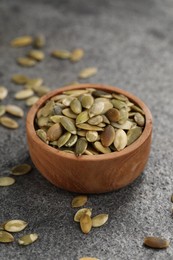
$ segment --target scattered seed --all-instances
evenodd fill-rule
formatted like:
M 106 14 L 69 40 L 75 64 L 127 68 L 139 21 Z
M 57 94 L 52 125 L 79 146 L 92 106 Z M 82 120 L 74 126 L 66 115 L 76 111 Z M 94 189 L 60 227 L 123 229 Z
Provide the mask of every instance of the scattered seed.
M 29 89 L 24 90 L 19 91 L 15 94 L 15 98 L 19 100 L 26 99 L 30 97 L 34 94 L 33 90 Z
M 36 63 L 36 61 L 28 57 L 21 57 L 17 59 L 17 63 L 22 66 L 27 67 L 31 67 L 35 65 Z
M 92 222 L 91 217 L 87 214 L 83 214 L 80 218 L 80 225 L 81 229 L 84 234 L 88 234 L 90 231 L 92 227 Z
M 0 100 L 2 100 L 6 98 L 8 94 L 8 91 L 6 87 L 2 86 L 0 86 Z
M 84 79 L 94 76 L 97 72 L 98 71 L 96 67 L 88 67 L 90 68 L 83 69 L 79 74 L 79 78 Z
M 8 117 L 4 116 L 0 118 L 0 124 L 1 124 L 6 127 L 8 128 L 15 129 L 19 127 L 18 123 L 14 120 Z
M 6 109 L 4 108 L 6 108 L 4 105 L 0 105 L 0 117 L 4 115 L 6 111 Z
M 76 222 L 80 222 L 80 219 L 82 215 L 86 214 L 90 216 L 91 218 L 92 210 L 92 209 L 87 208 L 83 208 L 81 209 L 80 209 L 75 213 L 74 218 L 75 223 Z
M 31 106 L 35 104 L 39 99 L 39 97 L 35 96 L 33 96 L 26 99 L 26 104 L 27 106 Z
M 24 47 L 32 44 L 33 40 L 34 39 L 30 36 L 23 36 L 16 38 L 11 41 L 11 46 L 14 47 Z
M 100 214 L 92 218 L 92 227 L 99 227 L 103 225 L 107 222 L 108 218 L 108 214 Z
M 28 56 L 33 59 L 37 61 L 42 61 L 45 57 L 44 53 L 42 51 L 38 50 L 31 50 L 30 52 L 29 50 Z
M 40 34 L 41 35 L 36 36 L 33 43 L 34 47 L 39 48 L 41 48 L 45 46 L 45 37 L 44 36 Z
M 169 247 L 170 242 L 167 240 L 163 238 L 157 237 L 145 237 L 144 240 L 144 245 L 145 245 L 152 248 L 159 249 L 167 249 L 165 248 Z
M 69 51 L 65 50 L 57 50 L 53 51 L 51 55 L 56 58 L 61 59 L 69 59 L 71 55 L 71 53 Z
M 13 83 L 14 82 L 15 84 L 22 85 L 23 85 L 27 83 L 28 79 L 28 77 L 22 74 L 14 74 L 11 79 Z
M 22 175 L 26 174 L 30 172 L 32 168 L 31 165 L 27 164 L 22 164 L 14 166 L 11 170 L 11 174 L 14 175 Z
M 14 241 L 14 237 L 9 233 L 5 231 L 1 230 L 3 231 L 0 231 L 0 243 L 9 243 Z
M 25 235 L 18 239 L 19 246 L 20 245 L 25 245 L 23 246 L 31 244 L 37 240 L 38 239 L 38 235 L 36 233 L 32 233 L 32 234 Z
M 84 50 L 79 48 L 77 49 L 76 49 L 71 52 L 70 59 L 72 62 L 76 62 L 82 59 L 84 55 Z
M 20 220 L 16 219 L 18 220 L 13 220 L 7 221 L 4 225 L 4 229 L 9 232 L 19 232 L 26 228 L 26 227 L 28 224 L 28 223 L 22 220 Z
M 7 105 L 6 108 L 6 112 L 7 112 L 15 116 L 19 117 L 23 117 L 24 115 L 24 111 L 22 110 L 23 109 L 15 105 Z
M 72 208 L 81 207 L 85 205 L 87 201 L 88 197 L 87 199 L 87 196 L 83 195 L 79 195 L 79 196 L 74 197 L 72 201 Z
M 3 187 L 13 185 L 15 183 L 15 179 L 11 177 L 0 177 L 0 187 Z

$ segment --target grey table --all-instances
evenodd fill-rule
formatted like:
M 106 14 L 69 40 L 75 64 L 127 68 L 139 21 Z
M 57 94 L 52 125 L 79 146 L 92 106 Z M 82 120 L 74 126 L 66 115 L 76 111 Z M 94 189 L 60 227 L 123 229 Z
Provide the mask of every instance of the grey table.
M 16 242 L 8 245 L 0 244 L 0 260 L 7 260 L 41 260 L 76 260 L 83 256 L 89 256 L 96 257 L 102 260 L 157 260 L 173 260 L 173 223 L 170 198 L 173 190 L 172 185 L 173 178 L 172 171 L 173 136 L 172 132 L 173 118 L 173 2 L 169 0 L 162 1 L 150 0 L 143 1 L 135 0 L 92 0 L 84 1 L 56 0 L 44 1 L 8 0 L 0 0 L 0 85 L 5 85 L 9 90 L 9 95 L 1 104 L 19 104 L 28 113 L 24 102 L 17 102 L 14 98 L 14 93 L 22 88 L 10 82 L 11 75 L 15 73 L 23 73 L 32 77 L 43 77 L 46 84 L 52 89 L 77 79 L 78 72 L 83 68 L 90 66 L 98 66 L 98 75 L 86 81 L 105 83 L 118 86 L 133 93 L 143 100 L 149 107 L 153 115 L 154 123 L 153 139 L 151 153 L 147 166 L 141 176 L 131 185 L 119 191 L 106 194 L 89 196 L 88 206 L 93 208 L 94 214 L 105 212 L 109 214 L 109 221 L 102 228 L 94 229 L 87 235 L 82 234 L 77 224 L 73 222 L 73 216 L 76 211 L 69 206 L 75 194 L 58 189 L 52 185 L 33 167 L 32 173 L 24 176 L 16 177 L 16 182 L 13 186 L 0 189 L 0 221 L 11 219 L 23 219 L 29 222 L 27 229 L 14 235 L 16 239 L 21 235 L 31 232 L 39 233 L 39 241 L 27 247 L 19 247 Z M 25 162 L 31 163 L 26 142 L 25 125 L 25 120 L 19 119 L 20 129 L 11 131 L 0 126 L 0 175 L 5 176 L 9 174 L 9 170 L 12 166 Z M 25 54 L 31 47 L 14 49 L 10 47 L 9 42 L 15 37 L 28 34 L 35 35 L 42 32 L 46 37 L 47 41 L 45 49 L 46 59 L 35 67 L 28 69 L 19 67 L 15 62 L 16 58 Z M 72 64 L 67 61 L 59 61 L 50 57 L 50 52 L 55 48 L 72 50 L 77 47 L 83 47 L 86 52 L 84 59 L 78 63 Z M 170 247 L 166 250 L 156 250 L 148 249 L 143 246 L 143 238 L 148 235 L 162 236 L 170 240 Z

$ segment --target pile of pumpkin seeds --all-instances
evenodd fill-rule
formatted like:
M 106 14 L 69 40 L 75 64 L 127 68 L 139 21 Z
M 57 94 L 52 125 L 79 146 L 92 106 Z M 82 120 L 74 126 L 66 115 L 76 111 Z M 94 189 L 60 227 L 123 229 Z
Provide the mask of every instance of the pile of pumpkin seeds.
M 74 220 L 75 222 L 79 222 L 81 230 L 84 234 L 88 234 L 94 226 L 95 228 L 100 227 L 104 225 L 107 222 L 108 218 L 108 214 L 99 214 L 93 217 L 91 217 L 92 213 L 92 209 L 90 208 L 81 208 L 76 212 L 74 216 Z M 86 195 L 80 195 L 73 198 L 71 206 L 74 208 L 82 207 L 86 204 L 88 199 Z
M 131 144 L 140 137 L 145 125 L 145 118 L 143 110 L 132 102 L 124 95 L 115 93 L 111 93 L 96 89 L 90 88 L 85 89 L 79 89 L 66 91 L 61 94 L 55 96 L 48 100 L 44 106 L 39 109 L 35 120 L 36 124 L 36 133 L 41 140 L 53 147 L 67 152 L 74 153 L 77 157 L 83 154 L 87 155 L 105 154 L 117 151 L 120 151 Z

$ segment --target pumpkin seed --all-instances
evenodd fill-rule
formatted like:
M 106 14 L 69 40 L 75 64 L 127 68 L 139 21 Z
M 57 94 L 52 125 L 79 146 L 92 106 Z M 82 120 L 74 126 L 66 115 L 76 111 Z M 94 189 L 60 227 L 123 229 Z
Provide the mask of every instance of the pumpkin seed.
M 84 154 L 89 155 L 97 155 L 100 153 L 92 147 L 87 147 L 87 148 L 84 153 Z
M 137 112 L 134 117 L 135 122 L 140 126 L 144 126 L 145 122 L 145 119 L 143 115 L 138 112 Z
M 0 117 L 4 115 L 6 111 L 6 109 L 4 108 L 6 108 L 4 105 L 0 105 Z
M 127 108 L 123 108 L 119 110 L 120 114 L 119 120 L 118 123 L 121 124 L 125 124 L 128 118 L 128 112 Z
M 55 116 L 51 116 L 50 119 L 52 122 L 56 123 L 60 123 L 60 119 L 64 116 L 62 115 L 53 115 Z
M 120 124 L 112 122 L 111 123 L 112 126 L 119 129 L 128 130 L 131 128 L 132 128 L 133 124 L 134 123 L 128 120 L 123 124 Z
M 120 118 L 120 114 L 119 110 L 115 108 L 113 108 L 109 109 L 106 113 L 106 116 L 108 119 L 109 120 L 112 122 L 118 122 Z
M 104 123 L 109 124 L 110 124 L 110 122 L 106 116 L 107 115 L 102 115 L 103 121 Z
M 22 175 L 26 174 L 30 172 L 32 168 L 31 165 L 27 164 L 22 164 L 14 166 L 11 170 L 11 174 L 14 175 Z
M 144 245 L 145 245 L 151 248 L 160 249 L 166 249 L 168 246 L 169 248 L 170 242 L 166 239 L 158 237 L 145 237 L 144 240 Z
M 84 138 L 78 138 L 78 139 L 75 146 L 75 155 L 78 156 L 82 155 L 85 151 L 87 148 L 88 143 L 86 139 Z
M 31 106 L 35 104 L 39 99 L 39 97 L 35 96 L 33 96 L 26 99 L 26 104 L 27 106 Z
M 60 122 L 65 129 L 69 132 L 73 134 L 76 134 L 77 130 L 76 132 L 76 129 L 75 125 L 72 120 L 70 120 L 67 116 L 66 118 L 65 116 L 61 118 L 60 121 Z
M 71 204 L 72 208 L 74 208 L 81 207 L 85 205 L 88 199 L 86 195 L 80 195 L 75 197 L 74 197 Z
M 37 91 L 37 90 L 43 83 L 43 79 L 41 78 L 31 78 L 33 79 L 28 79 L 27 81 L 27 85 L 26 83 L 25 88 L 30 89 L 34 90 L 32 91 Z
M 17 59 L 17 63 L 22 66 L 27 67 L 31 67 L 35 65 L 36 63 L 36 61 L 28 57 L 21 57 Z
M 108 214 L 98 214 L 100 215 L 96 215 L 96 216 L 92 218 L 92 227 L 99 227 L 103 225 L 107 222 L 108 218 Z
M 24 90 L 19 91 L 15 94 L 15 98 L 19 100 L 26 99 L 30 97 L 34 94 L 33 90 L 29 89 Z
M 34 89 L 34 90 L 39 97 L 40 97 L 46 94 L 50 91 L 50 88 L 46 86 L 42 86 L 44 85 L 40 86 Z
M 27 83 L 28 79 L 28 77 L 22 74 L 14 74 L 11 79 L 13 83 L 14 82 L 16 84 L 23 85 Z
M 112 98 L 112 94 L 109 93 L 101 90 L 96 90 L 92 92 L 92 95 L 95 97 L 111 98 Z
M 80 222 L 80 219 L 82 215 L 86 214 L 90 216 L 91 218 L 92 210 L 92 209 L 87 208 L 83 208 L 81 209 L 80 209 L 75 213 L 74 218 L 75 223 L 76 222 Z
M 101 142 L 97 141 L 95 142 L 93 143 L 95 144 L 93 144 L 96 150 L 104 154 L 111 153 L 111 149 L 108 147 L 104 147 Z
M 32 233 L 32 234 L 25 235 L 18 239 L 19 246 L 20 245 L 27 245 L 31 244 L 37 240 L 38 239 L 38 235 L 36 233 Z
M 0 100 L 2 100 L 6 98 L 8 94 L 8 91 L 6 87 L 2 86 L 0 86 Z
M 20 36 L 22 37 L 18 37 L 12 40 L 11 42 L 11 46 L 14 47 L 24 47 L 32 44 L 33 40 L 34 39 L 30 36 Z
M 86 134 L 86 140 L 89 142 L 96 142 L 94 141 L 98 140 L 98 132 L 94 131 L 87 131 Z
M 70 106 L 70 104 L 72 101 L 72 99 L 73 101 L 75 97 L 68 96 L 64 96 L 66 97 L 62 99 L 62 104 L 64 104 L 66 106 Z
M 93 104 L 94 102 L 94 98 L 90 95 L 92 94 L 84 94 L 81 98 L 81 103 L 83 108 L 89 109 Z
M 79 48 L 77 49 L 75 49 L 71 52 L 70 59 L 72 62 L 76 62 L 82 59 L 84 55 L 84 50 Z
M 72 100 L 70 104 L 70 107 L 72 111 L 76 114 L 80 114 L 82 111 L 82 106 L 80 102 L 77 98 L 76 98 Z
M 53 109 L 55 105 L 54 101 L 50 100 L 50 102 L 49 100 L 43 108 L 42 111 L 42 115 L 45 117 L 51 114 Z
M 80 219 L 80 225 L 81 229 L 84 234 L 88 234 L 90 231 L 92 227 L 92 222 L 91 217 L 87 214 L 83 214 Z
M 77 127 L 81 129 L 92 131 L 103 131 L 103 129 L 97 126 L 92 125 L 85 123 L 81 123 L 83 124 L 78 124 Z
M 19 232 L 26 228 L 26 227 L 28 224 L 28 223 L 22 220 L 18 220 L 18 219 L 16 220 L 11 220 L 7 221 L 4 225 L 4 229 L 9 232 Z
M 89 116 L 92 117 L 96 115 L 98 115 L 102 114 L 102 113 L 104 109 L 104 102 L 99 101 L 101 102 L 96 102 L 90 107 L 89 112 Z
M 100 115 L 96 115 L 98 116 L 95 116 L 89 119 L 88 122 L 88 123 L 92 125 L 96 125 L 100 124 L 103 120 L 103 117 Z
M 43 129 L 40 129 L 36 130 L 37 137 L 38 136 L 43 142 L 48 143 L 47 139 L 47 135 L 45 131 Z
M 76 122 L 77 126 L 79 124 L 85 123 L 89 118 L 88 111 L 84 110 L 86 111 L 81 112 L 76 118 Z
M 15 105 L 7 105 L 6 108 L 6 112 L 7 112 L 15 116 L 19 117 L 23 117 L 24 115 L 24 111 L 19 107 Z
M 112 99 L 112 101 L 113 107 L 119 109 L 119 110 L 125 107 L 127 107 L 126 103 L 120 100 L 114 99 Z
M 118 129 L 115 133 L 114 143 L 115 149 L 116 147 L 117 151 L 121 151 L 122 150 L 126 147 L 127 143 L 127 136 L 125 131 L 121 129 Z
M 57 146 L 60 148 L 61 147 L 67 143 L 71 136 L 71 133 L 67 132 L 65 133 L 59 138 L 57 142 Z
M 70 138 L 65 144 L 66 147 L 71 147 L 76 143 L 78 138 L 77 135 L 72 135 Z
M 0 124 L 1 124 L 6 127 L 8 128 L 15 129 L 19 127 L 18 123 L 14 120 L 8 117 L 4 116 L 0 118 Z
M 59 59 L 69 59 L 71 55 L 71 53 L 69 51 L 65 50 L 55 50 L 52 52 L 52 56 Z
M 31 50 L 30 52 L 29 50 L 28 56 L 33 59 L 37 61 L 42 61 L 45 57 L 44 53 L 42 51 L 38 50 Z
M 121 94 L 112 93 L 112 95 L 115 99 L 120 100 L 125 102 L 128 101 L 128 98 L 125 96 Z
M 88 92 L 88 91 L 84 89 L 78 90 L 79 89 L 75 90 L 71 90 L 65 91 L 63 93 L 67 95 L 69 95 L 73 97 L 77 97 L 83 94 L 89 93 Z
M 0 187 L 3 187 L 13 185 L 15 183 L 15 179 L 10 177 L 0 177 Z
M 114 128 L 110 125 L 109 125 L 107 126 L 106 126 L 104 130 L 101 134 L 100 136 L 102 145 L 106 147 L 110 146 L 113 142 L 115 138 L 115 132 Z
M 48 117 L 44 117 L 42 116 L 38 118 L 37 123 L 39 127 L 42 127 L 50 125 L 49 124 L 49 118 Z
M 48 129 L 47 134 L 47 140 L 50 141 L 54 141 L 58 140 L 60 136 L 61 136 L 63 131 L 60 123 L 57 123 L 53 125 Z
M 145 114 L 143 110 L 139 107 L 135 105 L 133 105 L 132 107 L 131 105 L 131 110 L 134 111 L 138 112 L 144 115 Z
M 77 130 L 77 135 L 82 137 L 86 137 L 86 135 L 87 131 L 85 130 Z
M 79 74 L 79 78 L 84 79 L 94 76 L 97 72 L 98 71 L 96 67 L 88 67 L 90 68 L 83 69 Z
M 129 129 L 127 133 L 127 146 L 128 146 L 134 142 L 139 138 L 142 133 L 142 128 L 140 127 L 136 127 Z
M 41 48 L 45 46 L 45 37 L 44 36 L 40 34 L 41 35 L 36 36 L 33 43 L 34 47 L 39 48 Z
M 2 230 L 1 232 L 0 230 L 0 243 L 9 243 L 14 241 L 14 237 L 12 236 L 13 235 L 7 232 Z

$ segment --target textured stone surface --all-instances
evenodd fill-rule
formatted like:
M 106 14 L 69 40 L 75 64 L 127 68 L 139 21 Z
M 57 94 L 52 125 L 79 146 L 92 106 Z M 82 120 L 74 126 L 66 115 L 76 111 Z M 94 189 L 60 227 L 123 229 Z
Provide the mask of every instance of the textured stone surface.
M 76 260 L 85 255 L 96 257 L 102 260 L 150 260 L 171 260 L 173 255 L 172 239 L 173 231 L 173 221 L 170 210 L 171 206 L 170 200 L 173 179 L 172 170 L 173 136 L 172 132 L 173 120 L 173 92 L 172 88 L 173 62 L 173 2 L 169 0 L 162 1 L 150 0 L 143 1 L 135 0 L 79 1 L 61 0 L 55 1 L 0 0 L 0 85 L 8 86 L 9 96 L 2 103 L 20 104 L 27 112 L 24 102 L 15 101 L 13 97 L 15 92 L 22 88 L 11 83 L 10 78 L 13 73 L 25 73 L 29 76 L 35 77 L 40 76 L 45 79 L 45 84 L 53 89 L 72 81 L 76 80 L 78 72 L 88 66 L 98 66 L 99 73 L 87 82 L 95 82 L 106 83 L 118 86 L 137 95 L 149 106 L 153 115 L 154 125 L 152 150 L 148 164 L 143 174 L 132 185 L 119 191 L 106 194 L 89 196 L 88 206 L 93 208 L 93 214 L 108 213 L 110 217 L 108 223 L 100 229 L 93 229 L 89 235 L 82 234 L 77 223 L 73 223 L 73 216 L 76 210 L 70 208 L 70 204 L 74 194 L 59 190 L 44 179 L 35 168 L 32 173 L 25 176 L 16 177 L 16 184 L 10 187 L 0 188 L 1 209 L 0 221 L 18 218 L 28 221 L 29 225 L 25 231 L 15 234 L 15 238 L 32 231 L 39 234 L 39 240 L 34 244 L 27 247 L 19 247 L 16 242 L 9 245 L 0 244 L 0 260 L 28 260 L 32 259 L 51 260 Z M 8 175 L 10 167 L 21 162 L 30 162 L 26 142 L 24 120 L 19 119 L 20 129 L 13 131 L 0 127 L 0 176 Z M 46 35 L 47 41 L 45 49 L 46 59 L 34 68 L 20 68 L 14 60 L 28 51 L 31 47 L 14 49 L 9 46 L 10 40 L 17 36 L 28 34 L 34 35 L 41 32 Z M 83 47 L 86 52 L 84 59 L 78 63 L 72 64 L 67 61 L 58 61 L 48 55 L 54 48 L 67 49 L 71 50 L 76 47 Z M 159 235 L 171 240 L 171 246 L 166 250 L 157 251 L 143 247 L 143 238 L 147 235 Z

